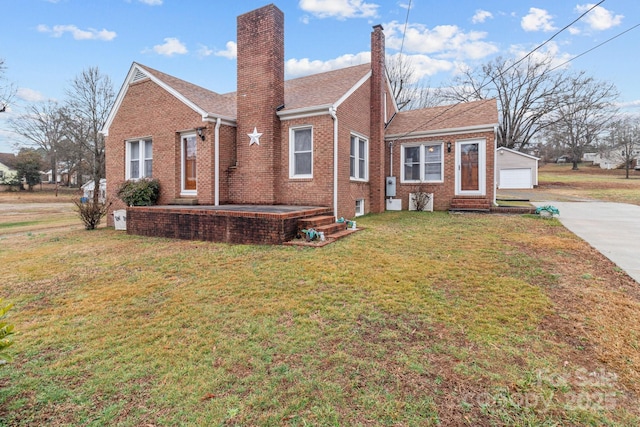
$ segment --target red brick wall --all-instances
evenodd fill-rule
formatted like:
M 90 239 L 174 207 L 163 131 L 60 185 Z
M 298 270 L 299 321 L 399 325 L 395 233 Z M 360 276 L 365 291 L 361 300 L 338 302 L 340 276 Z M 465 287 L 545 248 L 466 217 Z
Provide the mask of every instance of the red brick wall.
M 237 17 L 237 41 L 238 45 L 237 76 L 237 167 L 230 170 L 230 201 L 237 203 L 271 204 L 276 202 L 276 178 L 280 172 L 280 155 L 281 151 L 280 122 L 276 114 L 277 107 L 284 104 L 284 14 L 272 4 Z M 249 145 L 250 139 L 247 135 L 255 129 L 261 134 L 260 144 Z
M 370 176 L 370 211 L 376 213 L 385 211 L 385 153 L 384 128 L 384 108 L 383 99 L 385 88 L 385 38 L 382 26 L 376 25 L 371 35 L 371 55 L 372 77 L 370 81 L 371 85 L 370 118 L 370 166 L 369 170 Z
M 281 137 L 283 144 L 279 159 L 282 166 L 278 177 L 277 196 L 277 203 L 282 204 L 320 206 L 333 207 L 333 118 L 329 114 L 300 119 L 286 120 L 282 122 Z M 302 126 L 312 126 L 313 144 L 313 178 L 305 179 L 289 179 L 290 158 L 289 160 L 290 129 Z
M 371 193 L 372 155 L 374 142 L 371 138 L 370 120 L 370 85 L 368 81 L 358 89 L 338 108 L 339 128 L 339 169 L 338 204 L 337 216 L 352 219 L 355 215 L 355 201 L 362 198 L 365 202 L 365 213 L 371 212 Z M 369 143 L 369 182 L 350 181 L 350 139 L 353 132 L 368 139 Z
M 409 209 L 409 193 L 414 192 L 418 186 L 425 191 L 434 194 L 434 210 L 448 210 L 451 205 L 451 201 L 455 194 L 455 159 L 456 141 L 480 138 L 486 141 L 485 149 L 486 165 L 486 200 L 493 201 L 494 197 L 494 151 L 494 132 L 483 132 L 458 135 L 436 136 L 396 141 L 393 148 L 393 170 L 396 177 L 396 198 L 402 199 L 402 209 Z M 429 141 L 438 142 L 443 142 L 444 160 L 444 183 L 401 183 L 402 170 L 401 157 L 402 145 Z M 451 142 L 451 152 L 447 152 L 447 142 Z
M 153 143 L 153 177 L 158 179 L 161 185 L 160 204 L 165 204 L 179 196 L 181 184 L 180 169 L 181 156 L 179 138 L 179 132 L 205 126 L 200 115 L 150 80 L 145 80 L 131 85 L 110 127 L 106 142 L 106 164 L 107 194 L 115 201 L 111 211 L 125 207 L 116 196 L 117 189 L 125 179 L 125 167 L 126 141 L 134 139 L 151 138 Z M 198 141 L 198 197 L 201 203 L 209 203 L 213 196 L 213 128 L 212 124 L 206 124 L 206 142 Z M 107 223 L 113 224 L 111 214 Z

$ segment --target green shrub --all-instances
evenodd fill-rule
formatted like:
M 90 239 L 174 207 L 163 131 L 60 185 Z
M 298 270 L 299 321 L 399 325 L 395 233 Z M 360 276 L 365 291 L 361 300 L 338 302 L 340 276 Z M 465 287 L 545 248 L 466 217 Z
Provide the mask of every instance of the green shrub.
M 141 179 L 135 181 L 131 180 L 125 181 L 119 188 L 117 194 L 118 197 L 129 206 L 148 206 L 155 205 L 159 197 L 160 187 L 158 180 L 154 179 Z
M 12 360 L 11 356 L 8 355 L 5 350 L 13 344 L 13 340 L 6 338 L 15 333 L 13 331 L 14 326 L 4 321 L 6 317 L 6 313 L 13 307 L 13 304 L 8 304 L 4 307 L 1 297 L 0 300 L 0 366 Z

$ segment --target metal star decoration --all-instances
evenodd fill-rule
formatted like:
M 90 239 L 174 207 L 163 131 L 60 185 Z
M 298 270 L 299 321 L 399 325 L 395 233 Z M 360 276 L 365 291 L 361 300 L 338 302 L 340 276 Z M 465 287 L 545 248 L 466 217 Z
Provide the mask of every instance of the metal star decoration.
M 260 143 L 259 139 L 262 135 L 262 133 L 258 133 L 256 127 L 254 127 L 253 133 L 247 134 L 250 138 L 250 146 L 254 144 L 260 145 Z

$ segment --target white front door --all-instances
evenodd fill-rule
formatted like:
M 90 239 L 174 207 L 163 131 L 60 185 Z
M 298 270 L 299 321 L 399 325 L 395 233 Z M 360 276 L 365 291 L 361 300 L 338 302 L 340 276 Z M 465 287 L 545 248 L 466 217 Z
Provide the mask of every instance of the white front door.
M 456 149 L 455 153 L 456 165 L 456 195 L 486 195 L 486 165 L 485 140 L 468 140 L 466 141 L 456 141 Z

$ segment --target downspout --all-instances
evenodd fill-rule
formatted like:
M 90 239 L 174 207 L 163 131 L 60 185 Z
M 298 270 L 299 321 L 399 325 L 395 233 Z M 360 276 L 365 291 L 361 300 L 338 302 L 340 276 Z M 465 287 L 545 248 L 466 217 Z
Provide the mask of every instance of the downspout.
M 221 118 L 219 117 L 216 119 L 216 123 L 214 131 L 214 152 L 215 150 L 214 159 L 214 205 L 219 207 L 219 193 L 220 189 L 219 172 L 219 164 L 220 160 L 219 147 L 220 146 L 219 139 L 219 131 L 221 123 Z
M 336 112 L 336 108 L 332 106 L 329 108 L 329 112 L 334 122 L 334 137 L 333 135 L 334 143 L 333 151 L 334 153 L 333 166 L 334 172 L 333 181 L 333 208 L 334 216 L 337 220 L 338 216 L 338 120 Z
M 494 148 L 493 146 L 494 160 L 493 168 L 494 170 L 494 181 L 493 202 L 493 206 L 497 206 L 497 172 L 498 174 L 497 167 L 497 141 L 498 125 L 494 126 Z

